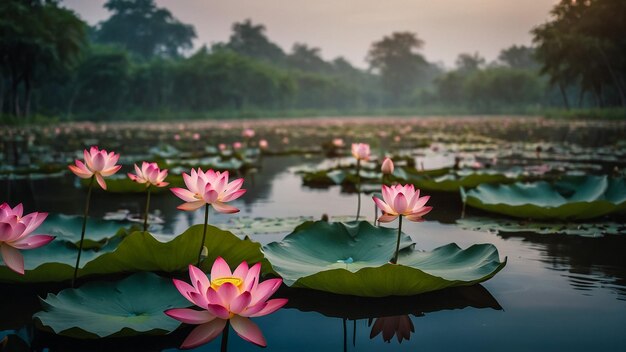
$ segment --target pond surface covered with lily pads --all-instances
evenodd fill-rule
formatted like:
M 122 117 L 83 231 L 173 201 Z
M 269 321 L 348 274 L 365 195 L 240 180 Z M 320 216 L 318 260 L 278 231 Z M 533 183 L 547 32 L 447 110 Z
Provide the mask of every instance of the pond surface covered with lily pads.
M 477 285 L 449 288 L 417 295 L 376 298 L 281 287 L 274 297 L 290 299 L 286 306 L 271 314 L 253 319 L 266 338 L 268 351 L 458 351 L 620 351 L 626 349 L 626 188 L 623 177 L 626 164 L 626 124 L 619 122 L 573 122 L 523 118 L 384 118 L 376 119 L 327 119 L 176 123 L 80 124 L 8 129 L 1 137 L 0 202 L 23 203 L 26 213 L 37 211 L 51 213 L 37 232 L 58 236 L 46 247 L 24 252 L 27 274 L 23 280 L 0 264 L 0 342 L 0 351 L 113 351 L 175 351 L 193 328 L 165 316 L 157 318 L 155 328 L 174 332 L 166 334 L 97 338 L 72 330 L 62 336 L 43 326 L 37 317 L 42 309 L 41 299 L 70 287 L 62 272 L 33 275 L 28 270 L 51 261 L 74 263 L 72 244 L 79 240 L 87 187 L 66 168 L 92 144 L 121 154 L 122 171 L 107 180 L 109 191 L 94 190 L 86 231 L 85 272 L 78 286 L 109 285 L 97 303 L 115 305 L 115 291 L 132 296 L 163 296 L 175 304 L 180 298 L 168 281 L 174 276 L 187 281 L 187 274 L 149 270 L 167 279 L 131 275 L 144 275 L 145 256 L 137 252 L 137 269 L 114 270 L 98 257 L 115 251 L 133 230 L 141 230 L 145 194 L 124 178 L 134 162 L 155 161 L 171 170 L 168 181 L 177 188 L 182 185 L 181 173 L 197 167 L 227 170 L 235 177 L 244 177 L 245 195 L 229 203 L 242 211 L 235 214 L 210 213 L 209 224 L 270 248 L 305 222 L 328 217 L 330 222 L 353 222 L 357 209 L 357 189 L 361 188 L 361 219 L 373 223 L 376 209 L 371 197 L 380 195 L 380 163 L 384 155 L 393 158 L 396 168 L 386 183 L 413 183 L 429 196 L 432 209 L 423 222 L 403 221 L 404 241 L 426 252 L 454 243 L 463 250 L 477 244 L 492 244 L 506 265 L 489 280 Z M 149 231 L 160 243 L 182 238 L 191 226 L 204 223 L 204 213 L 178 211 L 181 200 L 167 190 L 152 193 Z M 364 164 L 357 183 L 350 143 L 370 143 L 373 158 Z M 254 351 L 260 349 L 230 333 L 228 351 Z M 329 258 L 333 250 L 324 250 L 322 257 L 334 267 L 357 265 L 351 256 Z M 194 350 L 220 351 L 220 337 Z M 390 228 L 390 241 L 395 244 L 396 221 L 381 225 Z M 99 318 L 86 315 L 85 322 L 62 322 L 68 326 L 87 324 Z M 254 137 L 241 137 L 244 127 L 254 129 Z M 234 252 L 252 243 L 244 241 L 227 250 Z M 145 283 L 143 287 L 129 285 L 126 280 Z M 306 256 L 306 247 L 292 251 Z M 379 292 L 377 286 L 363 291 Z M 176 256 L 165 251 L 160 256 Z M 268 147 L 258 145 L 264 139 Z

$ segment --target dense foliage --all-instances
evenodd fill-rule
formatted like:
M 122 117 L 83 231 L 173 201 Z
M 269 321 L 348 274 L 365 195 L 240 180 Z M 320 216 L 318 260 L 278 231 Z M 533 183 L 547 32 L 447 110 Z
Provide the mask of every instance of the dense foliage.
M 618 0 L 597 0 L 582 2 L 563 0 L 553 10 L 553 19 L 533 30 L 537 47 L 513 46 L 502 50 L 497 61 L 489 63 L 477 53 L 459 55 L 454 69 L 446 71 L 440 64 L 430 63 L 419 51 L 425 44 L 414 32 L 395 32 L 373 42 L 367 56 L 371 70 L 358 69 L 341 57 L 327 62 L 318 48 L 297 42 L 288 53 L 268 38 L 263 25 L 247 20 L 233 24 L 230 40 L 192 51 L 192 41 L 196 35 L 193 26 L 180 22 L 166 9 L 157 7 L 153 0 L 109 0 L 104 5 L 112 14 L 107 20 L 90 27 L 56 1 L 30 0 L 5 0 L 0 5 L 0 25 L 0 113 L 19 117 L 36 114 L 71 119 L 181 118 L 215 116 L 258 115 L 288 115 L 294 112 L 347 114 L 388 111 L 456 113 L 536 112 L 548 108 L 625 106 L 626 62 L 621 54 L 625 49 L 622 37 L 626 7 Z
M 560 88 L 565 106 L 573 105 L 567 91 L 574 90 L 578 93 L 577 104 L 582 105 L 585 98 L 591 99 L 594 105 L 601 107 L 610 106 L 626 106 L 626 59 L 623 55 L 626 51 L 626 42 L 623 37 L 626 32 L 626 2 L 619 0 L 589 0 L 585 1 L 561 0 L 552 11 L 553 20 L 533 29 L 534 39 L 537 45 L 537 54 L 542 66 L 542 72 L 550 76 L 550 83 Z

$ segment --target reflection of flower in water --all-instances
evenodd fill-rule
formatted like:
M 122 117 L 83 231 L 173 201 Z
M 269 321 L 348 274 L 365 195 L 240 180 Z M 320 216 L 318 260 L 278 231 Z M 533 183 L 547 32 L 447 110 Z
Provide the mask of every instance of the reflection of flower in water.
M 410 334 L 414 332 L 414 326 L 409 316 L 407 315 L 397 315 L 399 316 L 381 317 L 375 319 L 370 335 L 370 339 L 372 339 L 381 333 L 384 341 L 390 343 L 394 335 L 396 335 L 398 342 L 401 343 L 403 339 L 410 340 Z M 372 319 L 370 318 L 368 325 L 372 326 Z

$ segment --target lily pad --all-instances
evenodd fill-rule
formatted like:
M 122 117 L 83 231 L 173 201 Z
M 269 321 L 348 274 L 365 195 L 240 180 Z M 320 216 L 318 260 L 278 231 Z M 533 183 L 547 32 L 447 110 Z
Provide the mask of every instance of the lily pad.
M 299 216 L 301 217 L 271 218 L 264 218 L 258 217 L 254 218 L 248 217 L 239 217 L 231 218 L 228 222 L 218 225 L 221 228 L 239 235 L 251 236 L 261 234 L 272 234 L 287 233 L 292 232 L 294 228 L 307 221 L 312 221 L 314 217 Z
M 56 294 L 50 294 L 42 300 L 43 310 L 34 315 L 45 329 L 49 329 L 58 334 L 78 338 L 94 338 L 132 336 L 142 334 L 158 335 L 173 332 L 181 323 L 163 314 L 166 309 L 188 305 L 187 301 L 178 291 L 169 279 L 163 278 L 151 273 L 138 273 L 118 282 L 94 282 L 85 284 L 77 289 L 66 289 Z
M 498 184 L 515 182 L 519 177 L 511 173 L 505 173 L 494 170 L 470 170 L 464 169 L 462 170 L 450 170 L 445 174 L 434 176 L 405 173 L 405 178 L 399 177 L 403 173 L 393 174 L 397 182 L 404 183 L 410 183 L 415 185 L 422 190 L 450 192 L 458 191 L 460 187 L 468 188 L 472 188 L 482 184 Z
M 505 266 L 506 260 L 500 263 L 497 249 L 491 244 L 475 245 L 463 251 L 455 244 L 450 244 L 436 249 L 431 252 L 416 251 L 409 236 L 403 235 L 401 241 L 401 250 L 397 265 L 388 263 L 395 251 L 396 230 L 382 227 L 375 227 L 366 222 L 332 223 L 320 221 L 296 230 L 282 241 L 270 243 L 262 249 L 276 274 L 281 276 L 288 286 L 313 289 L 340 294 L 369 297 L 402 296 L 412 295 L 442 289 L 447 287 L 472 285 L 489 279 Z
M 419 188 L 424 190 L 433 191 L 453 192 L 458 191 L 460 187 L 468 188 L 472 188 L 484 183 L 512 183 L 519 179 L 520 172 L 506 172 L 494 170 L 472 170 L 468 169 L 454 170 L 448 168 L 424 171 L 418 171 L 414 169 L 399 167 L 395 169 L 391 179 L 397 182 L 414 184 Z M 347 185 L 355 186 L 357 179 L 354 170 L 346 169 L 331 169 L 327 170 L 322 170 L 302 172 L 304 184 L 312 186 Z M 377 187 L 381 184 L 382 174 L 376 171 L 371 171 L 361 170 L 360 174 L 361 186 L 362 190 L 367 189 L 369 190 L 368 186 Z
M 87 225 L 87 234 L 82 247 L 87 249 L 94 248 L 100 248 L 109 243 L 110 240 L 123 237 L 131 231 L 132 223 L 125 221 L 110 221 L 99 219 L 89 219 Z M 56 237 L 55 241 L 64 241 L 75 244 L 77 247 L 80 240 L 80 235 L 82 227 L 83 217 L 76 215 L 54 214 L 48 216 L 36 232 L 52 235 Z
M 168 242 L 161 242 L 149 233 L 137 231 L 125 237 L 116 248 L 104 247 L 99 251 L 84 251 L 81 258 L 81 263 L 85 263 L 79 270 L 78 277 L 145 271 L 164 272 L 177 272 L 186 270 L 189 263 L 196 263 L 199 245 L 201 241 L 203 225 L 194 225 L 180 235 Z M 53 241 L 49 245 L 24 252 L 26 275 L 17 275 L 5 266 L 0 266 L 0 281 L 13 282 L 56 282 L 68 280 L 72 278 L 77 253 L 76 249 L 61 241 Z M 212 263 L 218 256 L 222 256 L 229 263 L 237 264 L 245 260 L 249 263 L 255 263 L 263 260 L 259 244 L 248 240 L 243 240 L 228 232 L 209 225 L 204 245 L 208 250 L 208 255 L 201 265 L 201 269 L 209 271 Z
M 468 192 L 461 191 L 461 195 L 467 205 L 488 211 L 520 218 L 543 219 L 576 220 L 590 219 L 626 210 L 626 178 L 610 178 L 606 176 L 589 176 L 567 177 L 553 183 L 542 181 L 531 183 L 517 183 L 510 185 L 482 185 Z
M 106 178 L 107 189 L 106 192 L 113 193 L 146 193 L 146 185 L 135 182 L 128 178 L 126 174 L 116 174 Z M 169 187 L 183 186 L 184 182 L 182 176 L 171 174 L 167 176 L 165 181 L 169 183 L 168 187 L 151 187 L 151 193 L 162 193 L 168 191 Z M 87 188 L 90 181 L 89 179 L 81 179 L 80 182 L 82 187 Z M 104 191 L 99 187 L 93 187 L 97 191 Z
M 178 166 L 189 167 L 200 167 L 203 169 L 213 169 L 220 170 L 237 171 L 243 167 L 246 166 L 244 162 L 234 157 L 223 159 L 219 156 L 213 156 L 211 157 L 200 158 L 190 159 L 166 159 L 166 163 L 168 167 Z
M 529 232 L 539 234 L 551 235 L 556 234 L 572 235 L 586 237 L 601 237 L 607 235 L 621 235 L 626 234 L 626 224 L 614 222 L 581 223 L 547 222 L 523 221 L 518 220 L 498 219 L 479 217 L 457 219 L 456 224 L 463 229 L 496 233 L 503 232 L 507 233 L 514 232 Z

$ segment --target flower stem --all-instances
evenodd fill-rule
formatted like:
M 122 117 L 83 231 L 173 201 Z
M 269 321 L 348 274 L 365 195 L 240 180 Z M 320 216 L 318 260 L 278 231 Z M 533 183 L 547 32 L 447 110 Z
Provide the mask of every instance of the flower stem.
M 79 245 L 79 250 L 75 266 L 72 280 L 71 287 L 74 288 L 80 261 L 83 245 L 86 228 L 89 207 L 90 205 L 90 200 L 92 192 L 95 175 L 92 175 L 89 183 L 84 212 L 83 219 L 81 234 Z
M 147 196 L 145 208 L 144 217 L 144 223 L 143 230 L 144 232 L 147 231 L 148 227 L 149 206 L 150 204 L 151 186 L 148 186 L 147 191 Z
M 401 234 L 402 219 L 403 217 L 401 214 L 399 217 L 398 233 L 397 237 L 397 241 L 395 253 L 394 257 L 391 262 L 393 264 L 397 264 L 399 249 Z
M 377 226 L 378 212 L 378 208 L 375 204 L 374 208 L 375 212 L 374 221 L 374 226 Z
M 343 318 L 343 351 L 346 352 L 347 352 L 347 319 L 345 318 Z
M 357 185 L 356 183 L 358 198 L 357 209 L 356 220 L 358 221 L 360 216 L 361 202 L 361 192 L 360 182 L 361 184 L 360 175 L 360 159 L 357 159 L 356 171 L 357 181 Z
M 220 351 L 223 352 L 227 352 L 227 348 L 228 338 L 230 327 L 230 320 L 227 320 L 226 325 L 222 333 L 221 346 Z
M 209 210 L 209 203 L 205 204 L 205 210 L 204 223 L 202 241 L 200 245 L 197 262 L 197 266 L 200 267 L 202 252 L 204 245 L 206 236 L 208 220 Z

